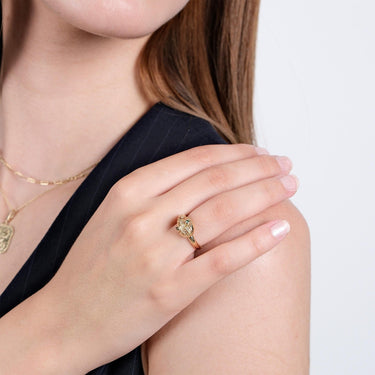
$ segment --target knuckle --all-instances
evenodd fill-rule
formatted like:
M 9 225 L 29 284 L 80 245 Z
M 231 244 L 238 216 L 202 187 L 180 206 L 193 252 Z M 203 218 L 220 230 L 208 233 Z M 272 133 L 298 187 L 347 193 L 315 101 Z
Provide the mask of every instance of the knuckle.
M 278 185 L 276 184 L 274 180 L 267 180 L 269 181 L 264 182 L 263 187 L 266 198 L 266 201 L 269 203 L 276 202 L 280 197 L 280 189 L 278 189 Z
M 211 213 L 214 218 L 229 219 L 233 217 L 234 211 L 233 203 L 229 196 L 226 194 L 222 194 L 218 196 L 217 196 L 212 203 L 211 212 Z
M 232 268 L 233 261 L 232 261 L 230 252 L 228 251 L 221 251 L 216 253 L 212 253 L 211 261 L 209 265 L 209 266 L 211 270 L 214 274 L 225 275 L 231 272 Z
M 128 241 L 133 241 L 133 240 L 137 241 L 145 236 L 150 229 L 150 220 L 149 216 L 144 213 L 138 214 L 131 217 L 126 221 L 124 228 L 124 235 Z
M 277 162 L 276 162 L 275 158 L 269 155 L 262 155 L 257 158 L 261 169 L 265 175 L 271 175 L 278 171 L 280 169 Z
M 136 192 L 134 188 L 134 184 L 130 183 L 130 180 L 124 178 L 118 181 L 111 187 L 110 192 L 111 197 L 114 199 L 116 204 L 123 204 L 121 203 L 127 204 L 133 200 L 135 195 L 136 195 Z
M 262 240 L 259 236 L 255 236 L 251 234 L 248 241 L 250 248 L 254 255 L 254 259 L 258 257 L 264 253 L 265 252 L 264 245 L 263 241 Z
M 142 270 L 142 274 L 147 275 L 154 275 L 158 273 L 163 269 L 160 254 L 156 251 L 146 251 L 140 255 L 140 269 Z
M 179 311 L 176 301 L 175 294 L 175 288 L 172 282 L 168 281 L 163 282 L 159 281 L 152 286 L 149 291 L 149 295 L 152 305 L 159 311 L 169 314 L 173 314 Z
M 244 143 L 239 143 L 234 145 L 237 148 L 239 155 L 243 157 L 244 158 L 246 158 L 250 156 L 257 155 L 255 146 L 250 144 Z
M 228 188 L 231 179 L 230 174 L 228 170 L 221 166 L 215 166 L 210 168 L 209 168 L 206 173 L 207 173 L 207 177 L 208 183 L 214 187 Z
M 213 151 L 212 147 L 209 147 L 209 145 L 205 145 L 201 146 L 197 146 L 187 150 L 189 160 L 193 162 L 197 162 L 200 164 L 207 165 L 211 165 L 213 162 L 215 158 L 215 154 Z

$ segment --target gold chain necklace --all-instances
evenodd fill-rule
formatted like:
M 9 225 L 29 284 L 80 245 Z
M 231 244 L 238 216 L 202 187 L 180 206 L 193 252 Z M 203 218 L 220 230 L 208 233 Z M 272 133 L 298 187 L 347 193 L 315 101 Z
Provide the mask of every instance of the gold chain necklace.
M 42 186 L 55 185 L 54 187 L 37 195 L 19 207 L 17 208 L 12 208 L 6 195 L 3 189 L 0 186 L 0 192 L 2 195 L 9 211 L 7 216 L 3 223 L 0 224 L 0 254 L 5 253 L 8 249 L 15 232 L 14 227 L 9 224 L 12 221 L 19 211 L 43 195 L 66 183 L 74 181 L 87 176 L 89 174 L 89 170 L 96 166 L 100 160 L 96 163 L 87 168 L 81 172 L 71 177 L 60 179 L 54 181 L 44 180 L 40 180 L 32 177 L 28 177 L 21 173 L 17 171 L 7 163 L 0 154 L 0 162 L 10 170 L 14 174 L 21 178 L 30 183 L 44 185 Z
M 9 170 L 14 174 L 19 177 L 30 183 L 37 184 L 44 186 L 53 185 L 59 185 L 74 181 L 80 178 L 84 177 L 88 175 L 90 170 L 94 167 L 99 163 L 99 161 L 90 166 L 79 173 L 73 176 L 56 180 L 54 181 L 46 180 L 42 180 L 32 177 L 26 176 L 22 173 L 18 171 L 17 171 L 6 161 L 5 160 L 1 154 L 0 155 L 0 163 L 1 163 Z
M 4 222 L 0 224 L 0 254 L 5 253 L 8 249 L 11 241 L 14 235 L 15 231 L 14 227 L 9 224 L 14 218 L 18 212 L 38 198 L 50 191 L 55 189 L 62 185 L 57 185 L 52 188 L 48 190 L 41 193 L 29 200 L 18 208 L 12 208 L 9 203 L 9 201 L 3 189 L 0 187 L 0 191 L 3 197 L 7 207 L 9 211 L 7 216 Z

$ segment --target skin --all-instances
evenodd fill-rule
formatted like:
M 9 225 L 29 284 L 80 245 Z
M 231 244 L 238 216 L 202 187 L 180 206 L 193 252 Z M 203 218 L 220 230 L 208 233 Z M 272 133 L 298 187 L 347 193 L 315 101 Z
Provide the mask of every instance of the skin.
M 152 104 L 143 95 L 136 81 L 135 66 L 139 52 L 151 33 L 183 8 L 187 1 L 166 0 L 150 2 L 142 9 L 142 2 L 120 1 L 101 1 L 3 0 L 2 4 L 3 12 L 4 49 L 1 74 L 0 113 L 0 148 L 6 160 L 28 174 L 36 177 L 52 179 L 73 175 L 99 160 Z M 14 237 L 11 251 L 4 255 L 0 264 L 0 293 L 4 290 L 38 243 L 60 210 L 83 180 L 60 187 L 26 207 L 12 222 L 24 235 Z M 22 183 L 4 168 L 0 168 L 1 187 L 8 193 L 12 205 L 17 207 L 46 189 L 41 186 Z M 8 210 L 2 198 L 0 204 L 0 215 L 5 218 Z M 85 25 L 85 29 L 76 28 L 75 23 Z M 35 212 L 39 212 L 37 221 L 34 217 Z M 52 160 L 45 155 L 54 155 Z M 139 21 L 134 24 L 135 17 Z
M 288 232 L 276 236 L 271 233 L 276 221 L 268 222 L 249 232 L 210 248 L 209 242 L 236 224 L 293 195 L 298 187 L 295 178 L 289 175 L 290 165 L 283 169 L 275 157 L 266 155 L 258 156 L 253 146 L 241 145 L 209 145 L 189 150 L 136 170 L 116 183 L 78 238 L 57 273 L 45 287 L 0 319 L 0 342 L 7 342 L 7 346 L 1 349 L 0 361 L 6 374 L 21 374 L 26 368 L 36 370 L 43 364 L 45 374 L 81 374 L 117 358 L 143 342 L 189 305 L 204 291 L 224 277 L 247 264 L 276 245 Z M 175 233 L 175 200 L 182 195 L 186 196 L 189 191 L 189 196 L 180 206 L 198 226 L 197 236 L 204 252 L 194 259 L 194 248 Z M 151 185 L 146 182 L 160 175 L 168 176 Z M 218 176 L 229 176 L 225 183 L 218 183 Z M 257 198 L 244 204 L 243 198 L 250 195 Z M 155 235 L 145 237 L 145 231 L 151 227 Z M 189 165 L 181 171 L 180 164 Z M 288 181 L 289 189 L 285 187 L 283 181 Z M 241 172 L 245 169 L 252 171 L 247 174 Z M 17 358 L 9 359 L 16 351 Z M 40 353 L 44 353 L 42 362 Z
M 309 374 L 310 244 L 308 228 L 301 214 L 287 199 L 296 192 L 296 183 L 287 191 L 279 178 L 290 173 L 291 164 L 282 170 L 279 159 L 269 155 L 259 155 L 250 145 L 215 145 L 199 147 L 143 167 L 122 179 L 112 189 L 81 234 L 58 272 L 49 284 L 0 319 L 0 350 L 0 373 L 77 374 L 85 372 L 124 354 L 142 342 L 144 368 L 150 375 L 173 374 Z M 139 1 L 65 1 L 41 0 L 29 1 L 3 0 L 5 45 L 0 114 L 2 150 L 8 160 L 33 175 L 54 178 L 74 174 L 102 156 L 151 104 L 142 95 L 135 78 L 135 61 L 149 34 L 166 21 L 185 5 L 186 1 L 143 2 Z M 37 240 L 78 184 L 54 192 L 15 219 L 15 225 L 23 227 L 24 241 L 19 240 L 1 265 L 2 287 L 6 286 Z M 191 245 L 172 232 L 177 197 L 187 196 L 191 196 L 180 209 L 190 212 L 195 224 L 197 241 L 203 246 L 194 262 Z M 20 184 L 10 174 L 2 173 L 1 181 L 5 191 L 15 191 L 14 201 L 23 202 L 42 190 L 37 186 L 20 188 Z M 270 231 L 271 226 L 279 219 L 287 219 L 292 231 L 285 237 L 275 238 Z M 162 219 L 155 238 L 144 236 L 144 230 L 157 217 Z M 30 219 L 37 208 L 42 214 L 39 225 Z M 131 311 L 126 301 L 132 298 L 139 310 Z M 161 183 L 141 190 L 150 179 Z M 168 178 L 155 180 L 163 171 Z M 190 167 L 181 170 L 181 163 Z M 123 325 L 131 319 L 133 325 Z
M 70 0 L 43 0 L 44 3 L 54 12 L 59 14 L 65 21 L 79 29 L 84 30 L 92 34 L 123 39 L 138 38 L 149 35 L 176 14 L 187 4 L 187 0 L 138 1 L 134 0 L 82 0 L 78 1 Z

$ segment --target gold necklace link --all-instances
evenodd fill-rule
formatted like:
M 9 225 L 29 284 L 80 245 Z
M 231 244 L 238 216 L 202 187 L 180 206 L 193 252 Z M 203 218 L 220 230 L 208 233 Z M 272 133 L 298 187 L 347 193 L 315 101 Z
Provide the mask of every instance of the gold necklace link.
M 21 178 L 30 183 L 37 184 L 44 186 L 53 185 L 60 185 L 73 181 L 77 180 L 88 175 L 90 170 L 94 167 L 99 163 L 99 161 L 90 166 L 79 173 L 73 176 L 56 180 L 41 180 L 33 177 L 27 176 L 26 176 L 20 172 L 15 170 L 3 157 L 4 156 L 0 155 L 0 163 L 1 163 L 9 170 L 14 174 Z
M 66 183 L 85 177 L 89 174 L 89 171 L 99 163 L 101 159 L 96 163 L 90 166 L 81 172 L 73 176 L 53 181 L 44 180 L 40 180 L 36 178 L 26 176 L 20 172 L 15 170 L 8 162 L 7 163 L 1 154 L 0 157 L 0 161 L 6 168 L 19 177 L 30 183 L 47 186 L 48 185 L 56 185 L 48 190 L 45 190 L 18 207 L 12 207 L 6 194 L 0 185 L 0 192 L 8 209 L 8 213 L 6 219 L 0 225 L 0 254 L 5 253 L 8 249 L 15 233 L 15 228 L 10 223 L 19 212 L 38 198 Z

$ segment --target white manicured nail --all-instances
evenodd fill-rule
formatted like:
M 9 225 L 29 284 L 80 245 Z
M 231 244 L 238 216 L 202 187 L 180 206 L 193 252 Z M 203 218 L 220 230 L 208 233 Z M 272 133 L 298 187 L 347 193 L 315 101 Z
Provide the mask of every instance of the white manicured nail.
M 278 239 L 282 239 L 290 230 L 290 226 L 287 220 L 280 220 L 280 221 L 275 223 L 271 228 L 271 233 L 273 236 L 274 237 Z

